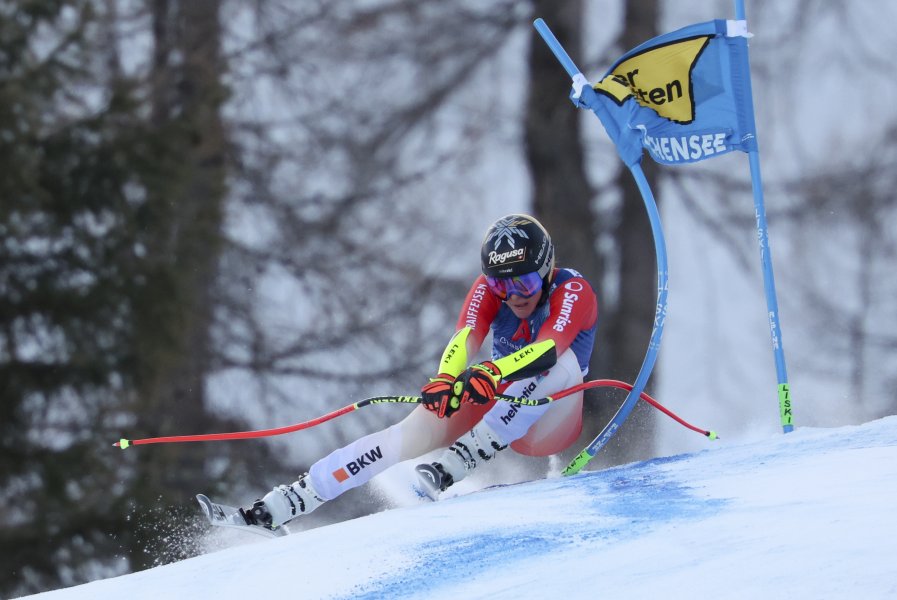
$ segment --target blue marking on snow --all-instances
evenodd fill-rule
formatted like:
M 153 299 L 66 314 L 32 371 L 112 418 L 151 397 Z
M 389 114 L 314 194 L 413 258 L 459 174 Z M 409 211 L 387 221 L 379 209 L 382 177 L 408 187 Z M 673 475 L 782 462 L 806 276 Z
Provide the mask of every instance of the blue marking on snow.
M 546 526 L 536 518 L 534 523 L 520 522 L 519 526 L 446 537 L 408 550 L 417 560 L 401 572 L 374 580 L 356 588 L 346 598 L 360 599 L 425 597 L 434 587 L 452 587 L 494 568 L 525 568 L 525 562 L 531 557 L 572 550 L 584 542 L 607 540 L 617 543 L 635 537 L 647 529 L 695 518 L 704 518 L 720 510 L 727 504 L 726 500 L 701 497 L 665 470 L 663 465 L 685 459 L 685 455 L 655 459 L 621 468 L 540 482 L 542 486 L 555 484 L 570 493 L 571 487 L 590 499 L 585 510 L 565 521 Z M 527 485 L 523 484 L 495 488 L 484 493 L 506 495 L 515 503 L 527 502 Z M 480 492 L 456 500 L 474 499 Z M 534 506 L 534 517 L 538 517 L 538 506 Z

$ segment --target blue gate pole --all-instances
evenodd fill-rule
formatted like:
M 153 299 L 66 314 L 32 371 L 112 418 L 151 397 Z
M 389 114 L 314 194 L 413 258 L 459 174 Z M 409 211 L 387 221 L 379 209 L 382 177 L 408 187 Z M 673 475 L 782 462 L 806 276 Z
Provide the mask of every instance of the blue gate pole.
M 647 352 L 633 386 L 621 407 L 599 434 L 563 471 L 563 475 L 572 475 L 580 471 L 613 436 L 629 416 L 644 389 L 656 363 L 667 313 L 668 271 L 666 247 L 658 209 L 651 189 L 639 163 L 628 165 L 641 194 L 646 207 L 654 239 L 658 276 L 658 293 L 654 323 Z M 595 93 L 570 57 L 542 19 L 535 19 L 534 26 L 553 53 L 571 77 L 575 85 L 580 85 L 584 100 Z M 605 127 L 613 127 L 614 120 L 608 117 L 603 119 L 598 115 Z
M 640 164 L 637 163 L 629 167 L 640 191 L 647 211 L 654 238 L 658 275 L 658 293 L 653 327 L 647 352 L 632 389 L 621 407 L 600 433 L 563 471 L 563 475 L 573 475 L 584 467 L 611 438 L 631 413 L 647 383 L 656 362 L 659 350 L 668 308 L 668 267 L 665 240 L 655 199 Z
M 782 339 L 782 334 L 772 262 L 763 192 L 758 148 L 755 143 L 755 148 L 748 152 L 761 262 L 769 323 L 777 376 L 779 409 L 782 428 L 785 433 L 793 432 L 793 420 L 791 400 Z M 741 65 L 742 72 L 746 74 L 745 81 L 747 97 L 751 99 L 750 130 L 756 132 L 753 111 L 753 98 L 751 86 L 750 68 L 747 50 L 743 55 L 745 64 Z M 746 21 L 744 0 L 735 0 L 736 20 Z M 748 45 L 745 37 L 744 44 Z

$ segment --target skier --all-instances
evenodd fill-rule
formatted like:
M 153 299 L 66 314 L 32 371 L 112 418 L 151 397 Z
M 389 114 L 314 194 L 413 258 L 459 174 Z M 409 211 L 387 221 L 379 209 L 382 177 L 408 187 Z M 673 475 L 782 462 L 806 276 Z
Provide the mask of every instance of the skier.
M 307 473 L 290 485 L 280 485 L 241 513 L 247 523 L 273 529 L 368 481 L 392 465 L 445 447 L 437 461 L 416 466 L 420 481 L 433 496 L 469 475 L 481 461 L 488 461 L 508 446 L 525 455 L 545 456 L 561 452 L 574 442 L 582 428 L 582 392 L 543 406 L 527 406 L 494 400 L 498 391 L 511 396 L 541 398 L 584 381 L 594 341 L 597 318 L 597 301 L 591 286 L 576 270 L 555 267 L 554 247 L 547 231 L 534 217 L 514 213 L 495 222 L 488 230 L 481 247 L 482 274 L 473 284 L 461 309 L 456 332 L 444 350 L 436 376 L 421 389 L 422 403 L 401 422 L 335 450 L 312 465 Z M 468 366 L 469 360 L 479 350 L 491 327 L 493 337 L 492 360 Z

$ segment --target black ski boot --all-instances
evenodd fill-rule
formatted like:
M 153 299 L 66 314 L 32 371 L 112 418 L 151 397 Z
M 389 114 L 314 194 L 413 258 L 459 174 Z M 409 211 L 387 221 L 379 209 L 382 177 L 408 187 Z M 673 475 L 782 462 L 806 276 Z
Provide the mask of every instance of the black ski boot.
M 436 500 L 440 492 L 444 491 L 454 483 L 454 479 L 443 467 L 439 462 L 418 464 L 415 468 L 424 491 L 431 499 Z

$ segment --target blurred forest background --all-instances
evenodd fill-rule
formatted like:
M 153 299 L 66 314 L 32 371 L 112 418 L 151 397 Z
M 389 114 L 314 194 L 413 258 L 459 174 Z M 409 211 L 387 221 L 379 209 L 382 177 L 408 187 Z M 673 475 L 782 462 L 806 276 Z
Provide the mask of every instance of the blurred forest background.
M 252 500 L 275 484 L 288 482 L 329 449 L 402 418 L 407 407 L 375 407 L 308 432 L 273 440 L 113 449 L 115 439 L 279 426 L 303 421 L 371 395 L 416 392 L 433 370 L 478 264 L 480 238 L 491 220 L 512 211 L 533 212 L 554 235 L 560 264 L 582 270 L 598 290 L 601 317 L 591 376 L 634 380 L 644 356 L 657 298 L 654 248 L 642 201 L 594 116 L 569 104 L 569 79 L 531 27 L 533 17 L 542 16 L 589 77 L 595 80 L 622 52 L 655 35 L 698 21 L 734 17 L 731 1 L 467 0 L 302 0 L 5 0 L 0 2 L 0 311 L 0 530 L 0 596 L 30 593 L 137 570 L 188 556 L 197 549 L 177 542 L 199 518 L 192 497 L 200 490 L 234 503 Z M 786 3 L 747 1 L 756 107 L 771 239 L 797 426 L 837 426 L 897 413 L 897 298 L 895 212 L 897 113 L 893 107 L 896 6 L 840 1 Z M 746 157 L 735 154 L 694 166 L 665 169 L 643 161 L 663 214 L 671 262 L 670 312 L 659 365 L 648 390 L 685 416 L 736 438 L 778 431 L 778 406 Z M 688 448 L 650 413 L 638 410 L 591 469 Z M 308 517 L 311 526 L 380 510 L 388 500 L 360 489 Z M 586 428 L 571 457 L 598 432 L 623 399 L 619 392 L 589 392 Z

